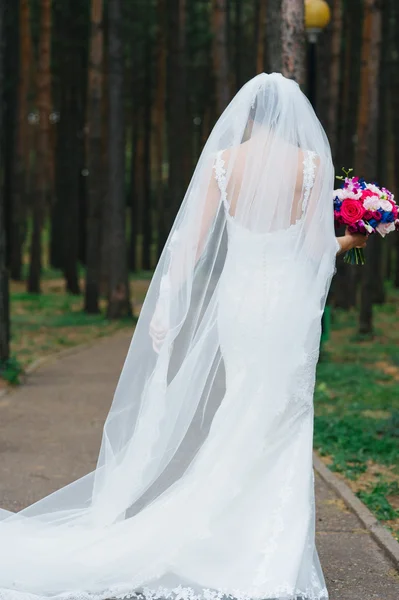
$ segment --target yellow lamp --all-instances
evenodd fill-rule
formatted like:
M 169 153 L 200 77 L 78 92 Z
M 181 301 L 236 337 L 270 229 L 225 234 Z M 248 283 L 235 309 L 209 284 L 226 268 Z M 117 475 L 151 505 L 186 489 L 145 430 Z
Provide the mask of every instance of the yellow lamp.
M 331 19 L 331 12 L 328 3 L 324 0 L 305 0 L 305 25 L 308 35 L 310 43 L 315 43 L 317 39 L 317 35 L 327 26 Z

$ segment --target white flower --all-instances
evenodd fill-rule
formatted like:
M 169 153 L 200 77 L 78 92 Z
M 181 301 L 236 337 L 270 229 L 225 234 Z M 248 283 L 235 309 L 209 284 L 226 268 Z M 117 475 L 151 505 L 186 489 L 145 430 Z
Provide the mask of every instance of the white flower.
M 363 203 L 364 208 L 368 210 L 375 211 L 379 209 L 381 205 L 381 201 L 379 197 L 377 196 L 373 196 L 366 198 L 366 199 Z
M 380 208 L 385 211 L 390 212 L 392 211 L 392 205 L 390 201 L 386 200 L 380 200 Z
M 392 223 L 379 223 L 376 228 L 382 237 L 385 237 L 385 235 L 393 231 L 395 231 L 395 223 L 391 222 Z
M 368 189 L 373 192 L 378 196 L 382 195 L 381 194 L 381 190 L 376 185 L 372 184 L 367 184 L 367 189 Z

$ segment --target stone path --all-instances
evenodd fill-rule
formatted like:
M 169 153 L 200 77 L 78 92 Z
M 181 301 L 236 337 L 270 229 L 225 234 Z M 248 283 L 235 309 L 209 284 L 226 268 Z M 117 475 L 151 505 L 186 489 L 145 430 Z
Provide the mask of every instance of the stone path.
M 26 384 L 14 392 L 0 399 L 0 506 L 12 510 L 18 510 L 85 474 L 95 467 L 104 420 L 109 409 L 115 387 L 130 341 L 130 333 L 123 332 L 87 348 L 47 364 L 29 376 Z M 317 545 L 331 600 L 399 600 L 399 575 L 358 519 L 316 474 L 317 518 Z

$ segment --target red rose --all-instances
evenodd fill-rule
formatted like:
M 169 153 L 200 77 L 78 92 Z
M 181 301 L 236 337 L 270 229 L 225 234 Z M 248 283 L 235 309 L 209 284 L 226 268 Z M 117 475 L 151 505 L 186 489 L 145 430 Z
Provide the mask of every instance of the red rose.
M 364 216 L 365 210 L 361 202 L 357 200 L 345 199 L 342 204 L 341 208 L 341 212 L 342 218 L 345 224 L 349 225 L 357 223 Z

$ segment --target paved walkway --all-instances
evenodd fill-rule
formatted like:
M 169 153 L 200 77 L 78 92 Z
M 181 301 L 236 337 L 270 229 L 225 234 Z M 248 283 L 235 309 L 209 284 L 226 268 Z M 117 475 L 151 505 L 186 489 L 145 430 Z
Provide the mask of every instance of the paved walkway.
M 23 387 L 0 399 L 0 506 L 12 510 L 18 510 L 83 475 L 95 467 L 101 437 L 103 421 L 109 409 L 118 376 L 126 354 L 130 339 L 130 333 L 120 333 L 90 347 L 47 364 L 31 375 Z M 399 600 L 399 575 L 357 518 L 316 474 L 317 514 L 317 545 L 331 600 Z

